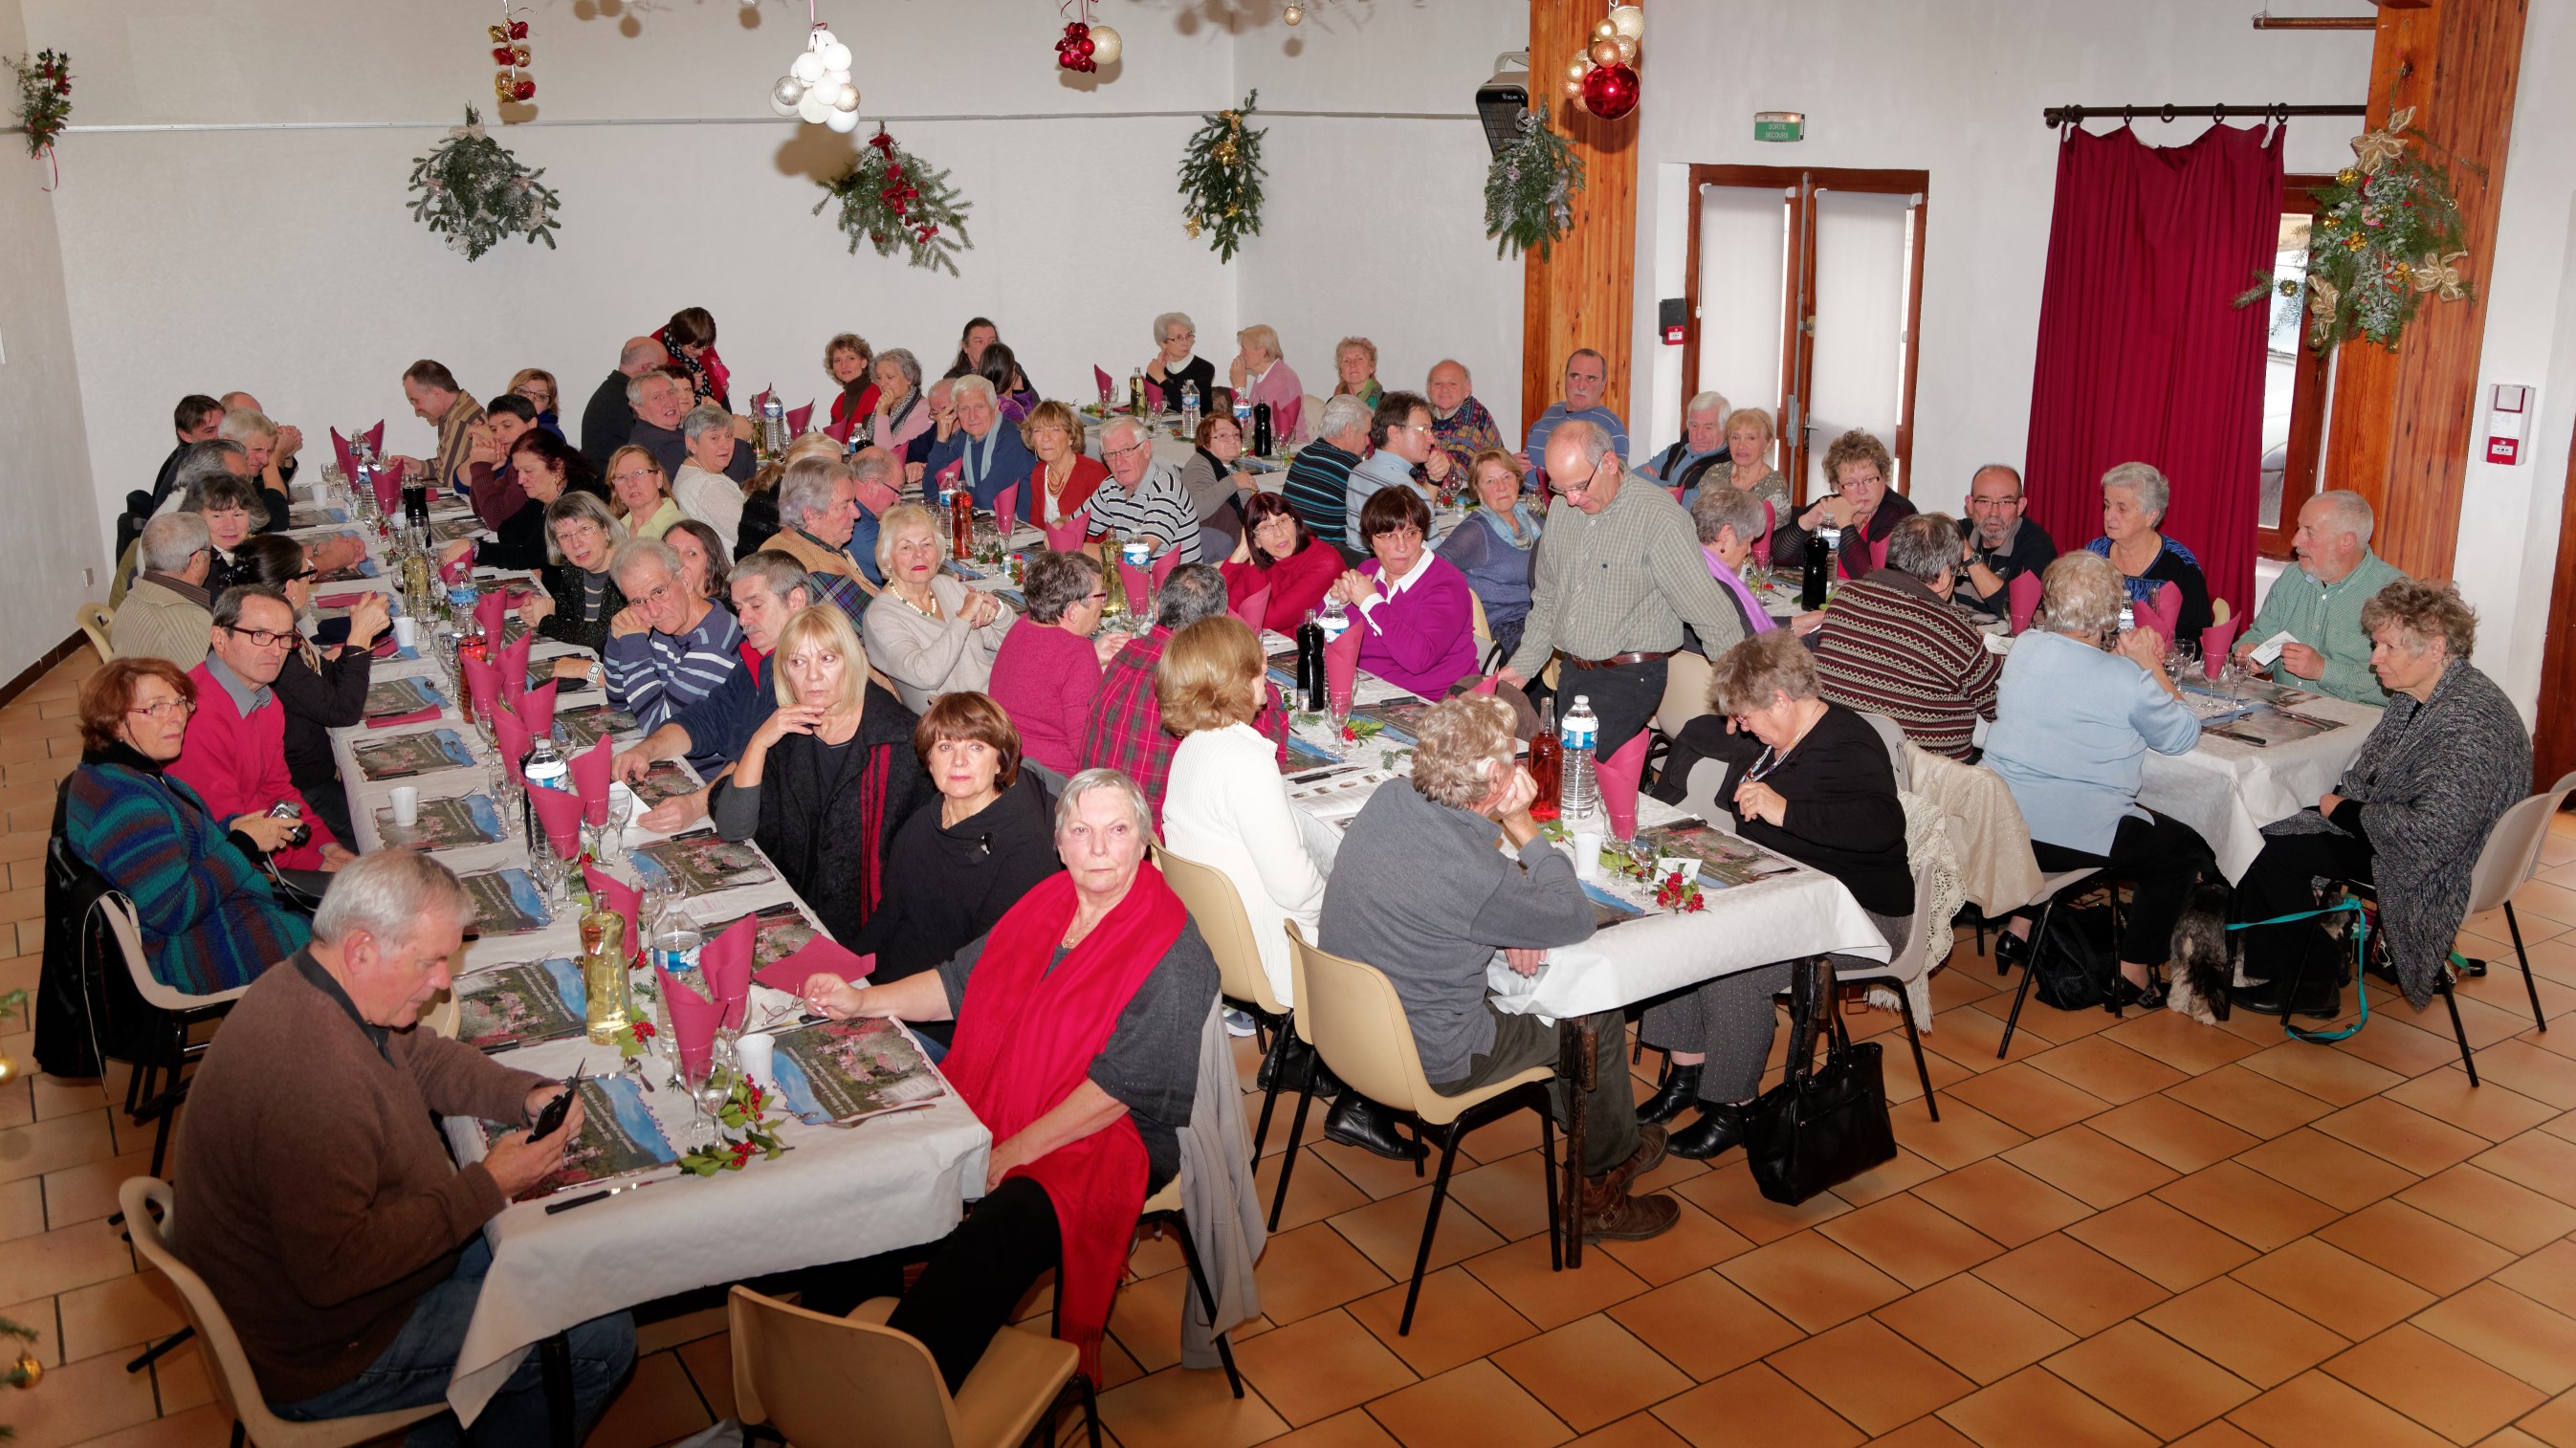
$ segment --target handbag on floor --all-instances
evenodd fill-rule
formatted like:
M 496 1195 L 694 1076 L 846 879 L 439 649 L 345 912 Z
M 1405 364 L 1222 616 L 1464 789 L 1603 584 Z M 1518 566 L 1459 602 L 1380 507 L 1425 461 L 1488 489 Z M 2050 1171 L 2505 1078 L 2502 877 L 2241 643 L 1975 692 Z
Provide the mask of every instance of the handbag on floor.
M 2035 995 L 2042 1003 L 2064 1012 L 2101 1008 L 2110 1000 L 2113 983 L 2121 974 L 2114 943 L 2111 912 L 2107 906 L 2076 907 L 2064 904 L 2053 911 L 2046 939 L 2033 941 L 2031 965 Z
M 1786 1079 L 1744 1109 L 1745 1150 L 1752 1177 L 1765 1198 L 1793 1206 L 1896 1155 L 1882 1076 L 1881 1049 L 1876 1042 L 1852 1043 L 1835 1018 L 1835 973 L 1829 960 L 1817 959 L 1796 963 L 1790 989 L 1790 1036 Z M 1827 1047 L 1822 1064 L 1815 1062 L 1815 1038 L 1821 1030 Z

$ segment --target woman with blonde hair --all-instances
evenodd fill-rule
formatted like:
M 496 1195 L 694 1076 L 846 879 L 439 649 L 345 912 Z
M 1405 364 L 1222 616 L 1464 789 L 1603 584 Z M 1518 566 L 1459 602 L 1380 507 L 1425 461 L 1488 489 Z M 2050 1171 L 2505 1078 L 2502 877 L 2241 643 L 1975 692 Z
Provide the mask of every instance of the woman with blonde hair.
M 1285 411 L 1292 414 L 1302 411 L 1304 394 L 1297 374 L 1284 362 L 1280 340 L 1274 328 L 1258 323 L 1238 331 L 1239 355 L 1230 363 L 1230 382 L 1236 396 L 1248 406 L 1270 405 L 1275 420 Z M 1282 445 L 1287 441 L 1286 428 L 1274 422 Z
M 1716 473 L 1738 491 L 1751 493 L 1758 499 L 1771 504 L 1775 523 L 1788 520 L 1792 508 L 1790 491 L 1784 475 L 1768 461 L 1775 434 L 1771 413 L 1759 408 L 1739 408 L 1728 414 L 1724 420 L 1726 456 L 1716 467 Z
M 993 662 L 1018 616 L 991 593 L 973 589 L 942 570 L 948 544 L 936 517 L 920 504 L 900 504 L 881 519 L 875 556 L 886 586 L 866 608 L 863 628 L 878 665 L 895 685 L 907 708 L 923 711 L 942 693 L 963 689 L 985 690 L 991 685 Z
M 756 841 L 835 939 L 856 940 L 884 898 L 884 846 L 898 828 L 934 792 L 912 743 L 917 717 L 869 677 L 869 660 L 845 615 L 833 605 L 803 608 L 781 628 L 773 655 L 777 708 L 753 733 L 728 776 L 714 786 L 709 799 L 710 821 L 724 839 Z
M 657 539 L 673 524 L 688 516 L 671 494 L 669 479 L 653 454 L 642 445 L 628 444 L 611 455 L 607 476 L 612 498 L 611 513 L 630 536 Z
M 559 386 L 553 374 L 542 369 L 524 368 L 513 375 L 505 391 L 526 399 L 536 411 L 535 426 L 550 433 L 559 441 L 567 441 L 561 427 L 558 412 Z

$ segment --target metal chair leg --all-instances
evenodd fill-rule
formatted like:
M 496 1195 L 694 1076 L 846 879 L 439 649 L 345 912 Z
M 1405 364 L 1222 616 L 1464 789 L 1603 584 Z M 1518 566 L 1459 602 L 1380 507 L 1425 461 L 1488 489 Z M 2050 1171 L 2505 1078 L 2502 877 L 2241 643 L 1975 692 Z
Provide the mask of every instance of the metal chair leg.
M 151 1345 L 140 1355 L 128 1362 L 124 1371 L 130 1374 L 140 1373 L 156 1360 L 194 1338 L 195 1328 L 183 1325 L 173 1334 Z
M 1311 1051 L 1300 1089 L 1298 1105 L 1291 1124 L 1291 1134 L 1284 1152 L 1281 1169 L 1268 1222 L 1269 1231 L 1277 1231 L 1308 1114 L 1312 1101 L 1320 1053 Z
M 2536 1026 L 2544 1034 L 2548 1028 L 2537 993 L 2536 985 L 2521 936 L 2512 903 L 2508 900 L 2504 905 L 2504 912 L 2515 948 L 2517 958 L 2523 972 Z
M 1256 1170 L 1266 1139 L 1278 1098 L 1281 1066 L 1274 1060 L 1269 1073 L 1269 1083 L 1264 1089 L 1264 1099 L 1253 1140 L 1252 1162 Z M 1283 1021 L 1273 1036 L 1270 1050 L 1284 1054 L 1288 1045 L 1296 1040 L 1293 1022 Z
M 1244 1395 L 1242 1381 L 1232 1353 L 1228 1334 L 1217 1325 L 1217 1304 L 1199 1258 L 1186 1218 L 1182 1217 L 1177 1224 L 1180 1243 L 1186 1269 L 1208 1315 L 1216 1346 L 1234 1398 L 1241 1399 Z
M 1399 1336 L 1408 1336 L 1440 1213 L 1444 1205 L 1461 1134 L 1461 1123 L 1454 1121 L 1443 1129 L 1441 1166 L 1434 1184 L 1399 1329 Z
M 1937 1102 L 1919 1037 L 1918 1029 L 1912 1017 L 1910 1003 L 1899 986 L 1898 1012 L 1904 1024 L 1930 1120 L 1936 1124 L 1939 1120 Z
M 2448 1009 L 2462 1063 L 2473 1088 L 2481 1084 L 2474 1062 L 2472 1048 L 2466 1036 L 2464 1026 L 2446 968 L 2437 977 L 2440 992 Z
M 1535 1108 L 1541 1122 L 1542 1144 L 1542 1163 L 1547 1205 L 1551 1272 L 1563 1271 L 1562 1233 L 1563 1218 L 1558 1187 L 1555 1133 L 1552 1106 L 1544 1087 L 1532 1087 L 1537 1094 Z
M 2043 907 L 2029 938 L 2028 950 L 2022 978 L 2016 990 L 2006 1029 L 1998 1048 L 1997 1059 L 2005 1059 L 2031 986 L 2053 916 L 2056 901 L 2053 896 Z

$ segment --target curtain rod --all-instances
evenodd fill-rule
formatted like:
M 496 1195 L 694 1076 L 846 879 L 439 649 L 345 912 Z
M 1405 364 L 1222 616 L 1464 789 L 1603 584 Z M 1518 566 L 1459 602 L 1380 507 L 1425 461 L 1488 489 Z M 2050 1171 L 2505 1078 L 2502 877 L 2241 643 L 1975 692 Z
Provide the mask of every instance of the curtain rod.
M 2366 105 L 2225 104 L 2180 106 L 2169 102 L 2158 104 L 2134 104 L 2090 106 L 2072 105 L 2046 108 L 2043 113 L 2045 124 L 2051 128 L 2097 119 L 2119 118 L 2125 123 L 2138 119 L 2157 119 L 2169 123 L 2183 117 L 2196 117 L 2206 113 L 2213 122 L 2223 122 L 2231 113 L 2241 118 L 2285 120 L 2297 116 L 2366 116 Z
M 64 128 L 68 134 L 126 134 L 196 132 L 452 129 L 459 123 L 453 118 L 436 120 L 144 123 L 71 125 Z M 1073 113 L 903 114 L 863 117 L 862 124 L 1104 120 L 1115 119 L 1203 119 L 1208 113 L 1196 109 Z M 547 118 L 506 124 L 495 129 L 512 131 L 556 127 L 746 125 L 785 126 L 791 123 L 772 116 L 668 117 Z M 1431 112 L 1276 110 L 1259 110 L 1261 117 L 1415 121 L 1479 121 L 1476 112 Z

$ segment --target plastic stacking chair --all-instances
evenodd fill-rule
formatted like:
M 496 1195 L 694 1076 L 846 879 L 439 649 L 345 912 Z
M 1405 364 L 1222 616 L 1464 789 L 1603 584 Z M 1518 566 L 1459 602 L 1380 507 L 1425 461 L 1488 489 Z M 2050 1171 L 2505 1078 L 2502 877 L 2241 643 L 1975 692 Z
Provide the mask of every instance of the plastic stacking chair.
M 1551 1066 L 1535 1066 L 1508 1078 L 1454 1097 L 1435 1092 L 1426 1078 L 1403 1005 L 1391 982 L 1376 968 L 1322 951 L 1308 943 L 1294 921 L 1287 923 L 1298 1019 L 1314 1047 L 1282 1166 L 1279 1191 L 1282 1201 L 1312 1095 L 1314 1058 L 1319 1058 L 1354 1092 L 1439 1130 L 1440 1157 L 1398 1333 L 1408 1335 L 1461 1138 L 1469 1131 L 1526 1107 L 1539 1113 L 1552 1271 L 1562 1269 L 1563 1242 L 1550 1097 Z
M 2548 791 L 2532 795 L 2509 808 L 2491 830 L 2473 871 L 2469 914 L 2475 914 L 2501 906 L 2525 981 L 2536 1026 L 2545 1033 L 2548 1029 L 2510 896 L 2534 874 L 2538 867 L 2549 824 L 2576 785 L 2576 772 L 2561 777 Z
M 1887 964 L 1878 964 L 1855 957 L 1835 957 L 1835 975 L 1837 986 L 1885 985 L 1897 994 L 1897 1012 L 1903 1024 L 1931 1122 L 1940 1121 L 1936 1098 L 1905 984 L 1925 971 L 1926 916 L 1931 894 L 1921 871 L 1914 874 L 1916 908 L 1909 919 L 1906 936 Z
M 1214 867 L 1183 857 L 1157 843 L 1152 856 L 1171 888 L 1182 900 L 1219 966 L 1222 996 L 1253 1013 L 1257 1021 L 1282 1035 L 1283 1041 L 1269 1049 L 1278 1050 L 1297 1038 L 1291 1006 L 1278 1000 L 1263 965 L 1248 914 L 1231 880 Z M 1280 1083 L 1274 1070 L 1253 1135 L 1252 1160 L 1258 1162 L 1275 1109 Z
M 147 1176 L 126 1179 L 118 1191 L 126 1228 L 146 1263 L 166 1275 L 180 1293 L 183 1313 L 206 1348 L 214 1369 L 209 1375 L 218 1401 L 234 1420 L 231 1442 L 237 1448 L 248 1442 L 262 1448 L 352 1448 L 447 1411 L 444 1402 L 411 1409 L 311 1422 L 293 1422 L 277 1417 L 268 1408 L 240 1340 L 206 1282 L 172 1253 L 165 1236 L 173 1219 L 173 1191 L 167 1182 Z
M 76 625 L 96 651 L 103 663 L 115 657 L 110 640 L 113 612 L 103 604 L 85 603 L 76 607 L 75 618 Z
M 1072 1344 L 1011 1326 L 1001 1327 L 957 1394 L 951 1396 L 930 1353 L 918 1340 L 883 1325 L 897 1299 L 880 1297 L 862 1304 L 844 1319 L 786 1304 L 738 1285 L 729 1292 L 728 1313 L 736 1410 L 747 1435 L 815 1448 L 1016 1448 L 1045 1420 L 1071 1383 L 1079 1391 L 1093 1448 L 1102 1442 L 1091 1384 L 1077 1372 L 1078 1352 Z
M 2039 908 L 2040 912 L 2030 936 L 2024 972 L 2016 991 L 2006 1027 L 1998 1047 L 1997 1058 L 2004 1060 L 2017 1026 L 2053 916 L 2056 903 L 2083 888 L 2101 872 L 2101 867 L 2089 866 L 2072 870 L 2043 875 L 2042 884 L 2019 909 Z

